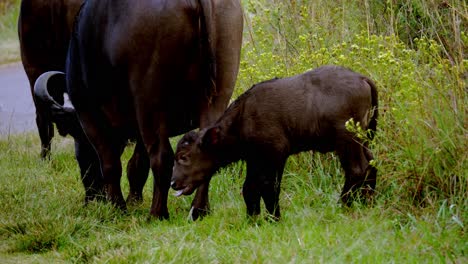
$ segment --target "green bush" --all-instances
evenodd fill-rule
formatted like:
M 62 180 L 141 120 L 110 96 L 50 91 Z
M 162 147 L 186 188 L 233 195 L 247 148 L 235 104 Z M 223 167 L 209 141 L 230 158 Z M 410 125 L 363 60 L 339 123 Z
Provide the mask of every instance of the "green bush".
M 449 56 L 444 44 L 428 37 L 430 32 L 418 35 L 424 37 L 412 39 L 412 44 L 408 45 L 396 34 L 375 34 L 367 29 L 379 22 L 367 17 L 368 5 L 377 1 L 358 1 L 328 2 L 321 6 L 315 1 L 252 1 L 244 1 L 247 25 L 244 44 L 237 94 L 259 81 L 276 77 L 283 77 L 301 73 L 309 69 L 328 64 L 343 65 L 370 77 L 375 81 L 379 89 L 380 114 L 377 137 L 372 146 L 376 155 L 376 162 L 379 169 L 379 191 L 394 198 L 394 203 L 407 202 L 414 204 L 433 203 L 438 199 L 446 199 L 451 203 L 467 205 L 466 199 L 468 176 L 466 172 L 467 163 L 466 120 L 466 111 L 464 107 L 467 103 L 465 71 L 468 61 L 462 60 L 455 63 L 452 59 L 460 56 Z M 466 37 L 462 45 L 468 44 Z M 421 1 L 410 1 L 415 4 Z

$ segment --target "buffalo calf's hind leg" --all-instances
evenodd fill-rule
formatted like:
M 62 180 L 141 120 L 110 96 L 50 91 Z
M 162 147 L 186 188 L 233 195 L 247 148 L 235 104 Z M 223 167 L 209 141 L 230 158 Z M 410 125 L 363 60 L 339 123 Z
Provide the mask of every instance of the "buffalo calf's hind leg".
M 376 188 L 377 174 L 377 168 L 370 164 L 370 161 L 374 159 L 373 155 L 367 147 L 368 146 L 364 146 L 364 153 L 366 157 L 367 163 L 366 173 L 364 185 L 365 188 L 362 189 L 362 193 L 363 197 L 370 198 L 373 196 L 375 188 Z
M 343 144 L 338 148 L 337 153 L 340 159 L 341 164 L 345 172 L 345 183 L 342 191 L 341 198 L 345 205 L 350 206 L 355 198 L 365 198 L 358 196 L 362 196 L 363 190 L 362 188 L 366 188 L 367 179 L 367 173 L 366 173 L 369 163 L 364 152 L 364 147 L 360 144 L 351 139 L 345 144 Z

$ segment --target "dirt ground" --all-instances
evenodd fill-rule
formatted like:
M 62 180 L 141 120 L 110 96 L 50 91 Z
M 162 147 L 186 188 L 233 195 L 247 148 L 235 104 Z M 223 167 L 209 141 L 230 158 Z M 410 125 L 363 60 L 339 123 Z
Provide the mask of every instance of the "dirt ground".
M 33 131 L 37 131 L 35 120 L 35 107 L 33 103 L 28 80 L 21 63 L 16 63 L 5 65 L 0 65 L 0 136 L 3 136 L 14 133 L 19 133 Z

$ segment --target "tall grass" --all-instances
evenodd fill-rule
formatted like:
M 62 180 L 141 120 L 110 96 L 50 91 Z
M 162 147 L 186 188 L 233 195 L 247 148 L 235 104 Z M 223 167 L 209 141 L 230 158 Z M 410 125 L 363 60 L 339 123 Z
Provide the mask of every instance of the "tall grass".
M 342 182 L 341 172 L 334 160 L 322 155 L 302 155 L 290 160 L 286 171 L 280 203 L 283 208 L 283 220 L 275 224 L 262 219 L 252 222 L 247 221 L 241 193 L 243 166 L 240 162 L 223 170 L 213 179 L 211 191 L 212 214 L 201 221 L 193 222 L 187 221 L 187 213 L 192 197 L 169 197 L 170 221 L 147 221 L 151 197 L 151 183 L 145 187 L 143 204 L 130 206 L 126 215 L 107 204 L 95 203 L 83 207 L 84 192 L 80 182 L 76 163 L 73 159 L 73 142 L 68 139 L 54 140 L 52 160 L 45 162 L 38 158 L 39 140 L 34 133 L 0 139 L 0 201 L 2 208 L 0 215 L 0 258 L 3 263 L 163 263 L 270 263 L 307 262 L 333 263 L 353 262 L 358 263 L 401 262 L 447 262 L 462 263 L 466 261 L 466 210 L 444 201 L 435 207 L 407 209 L 389 205 L 381 197 L 373 207 L 342 208 L 337 202 Z M 128 192 L 128 183 L 124 177 L 122 184 L 124 193 Z M 131 153 L 128 149 L 123 156 L 124 162 L 128 160 Z
M 344 174 L 335 156 L 307 152 L 290 158 L 286 166 L 280 201 L 284 218 L 276 225 L 264 220 L 248 221 L 245 216 L 245 206 L 240 192 L 245 173 L 244 164 L 240 162 L 222 170 L 212 180 L 210 195 L 213 212 L 203 220 L 193 223 L 186 220 L 191 197 L 169 198 L 170 221 L 147 221 L 152 187 L 146 184 L 143 204 L 131 206 L 126 214 L 101 203 L 93 203 L 85 207 L 81 203 L 84 197 L 70 139 L 55 139 L 51 161 L 39 161 L 39 140 L 36 134 L 0 136 L 0 261 L 8 263 L 41 262 L 106 263 L 167 263 L 290 263 L 331 262 L 378 263 L 382 262 L 403 263 L 437 262 L 467 263 L 468 239 L 466 229 L 468 213 L 467 132 L 467 70 L 466 49 L 468 40 L 463 29 L 466 25 L 467 7 L 464 1 L 403 0 L 317 1 L 243 0 L 246 20 L 240 72 L 234 98 L 256 82 L 275 77 L 291 76 L 325 64 L 339 64 L 369 76 L 376 82 L 379 90 L 380 112 L 377 135 L 371 146 L 379 170 L 376 196 L 373 206 L 365 207 L 358 204 L 351 208 L 343 208 L 338 202 Z M 124 192 L 128 192 L 128 183 L 123 175 L 122 184 Z M 124 165 L 131 153 L 128 149 L 123 156 Z
M 20 0 L 2 0 L 0 3 L 0 65 L 3 64 L 18 61 L 20 54 L 19 49 L 19 45 L 17 31 L 17 24 Z
M 383 22 L 401 17 L 388 7 L 400 6 L 399 12 L 407 11 L 402 6 L 418 3 L 428 9 L 428 1 L 387 1 L 387 7 L 375 7 L 378 1 L 338 1 L 323 3 L 319 1 L 307 1 L 300 4 L 296 1 L 245 1 L 248 29 L 245 36 L 238 93 L 252 84 L 269 78 L 293 75 L 324 64 L 334 64 L 343 65 L 369 76 L 376 81 L 379 88 L 380 108 L 379 132 L 374 144 L 378 165 L 381 172 L 381 190 L 395 192 L 393 197 L 400 197 L 403 201 L 421 205 L 437 199 L 447 199 L 451 202 L 466 205 L 468 176 L 466 171 L 467 163 L 466 113 L 467 95 L 466 71 L 467 61 L 463 53 L 468 43 L 466 38 L 449 49 L 440 38 L 431 38 L 443 33 L 436 31 L 439 27 L 452 28 L 454 37 L 464 35 L 458 28 L 445 20 L 432 28 L 421 28 L 411 34 L 418 35 L 409 44 L 403 41 L 397 33 L 401 29 Z M 466 14 L 466 4 L 454 1 L 450 6 L 457 19 Z M 369 11 L 374 9 L 386 12 L 379 16 Z M 441 14 L 437 10 L 431 19 L 440 19 Z M 420 19 L 407 14 L 407 19 Z

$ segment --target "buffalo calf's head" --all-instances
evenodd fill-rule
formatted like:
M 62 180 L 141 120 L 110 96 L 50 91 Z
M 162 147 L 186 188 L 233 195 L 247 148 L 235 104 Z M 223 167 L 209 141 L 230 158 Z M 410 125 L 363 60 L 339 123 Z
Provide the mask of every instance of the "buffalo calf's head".
M 219 167 L 217 162 L 217 158 L 215 154 L 219 136 L 219 128 L 213 126 L 212 128 L 204 129 L 199 132 L 192 131 L 184 135 L 177 145 L 171 183 L 171 187 L 177 191 L 176 196 L 192 194 L 194 190 L 204 182 L 208 182 Z

